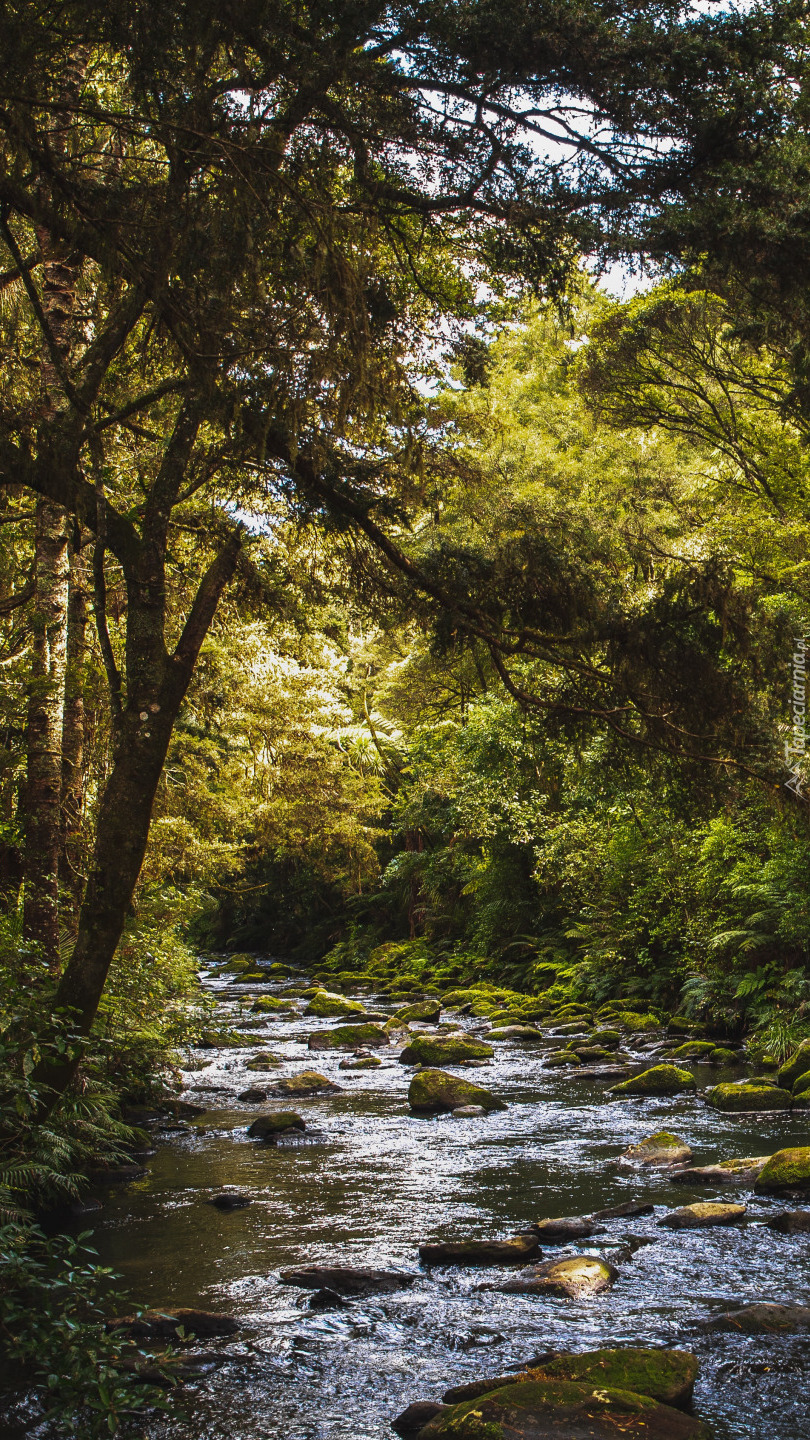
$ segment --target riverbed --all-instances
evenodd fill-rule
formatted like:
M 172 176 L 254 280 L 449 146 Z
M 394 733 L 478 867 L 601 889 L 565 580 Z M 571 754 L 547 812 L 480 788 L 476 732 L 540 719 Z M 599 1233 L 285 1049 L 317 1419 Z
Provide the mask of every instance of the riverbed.
M 236 1315 L 242 1327 L 237 1338 L 214 1344 L 221 1361 L 184 1390 L 185 1419 L 155 1419 L 142 1433 L 153 1440 L 391 1440 L 390 1421 L 416 1399 L 438 1400 L 448 1386 L 518 1368 L 540 1352 L 625 1344 L 664 1345 L 692 1349 L 702 1362 L 694 1406 L 721 1440 L 805 1440 L 810 1436 L 810 1350 L 806 1335 L 754 1337 L 706 1332 L 704 1323 L 729 1300 L 810 1303 L 810 1235 L 778 1235 L 761 1223 L 785 1205 L 734 1190 L 685 1191 L 665 1171 L 640 1171 L 619 1160 L 627 1146 L 665 1127 L 692 1146 L 695 1165 L 810 1143 L 808 1120 L 800 1115 L 721 1116 L 695 1097 L 618 1102 L 605 1096 L 612 1080 L 545 1068 L 542 1055 L 520 1044 L 501 1042 L 491 1064 L 465 1074 L 506 1100 L 508 1109 L 477 1118 L 415 1117 L 406 1103 L 410 1071 L 398 1063 L 394 1045 L 375 1071 L 340 1071 L 341 1056 L 307 1051 L 307 1034 L 329 1022 L 248 1015 L 239 984 L 205 980 L 219 998 L 217 1021 L 247 1026 L 256 1046 L 284 1057 L 281 1068 L 261 1076 L 244 1069 L 254 1050 L 200 1050 L 184 1078 L 184 1098 L 207 1108 L 199 1118 L 158 1130 L 147 1176 L 127 1186 L 102 1188 L 93 1244 L 125 1280 L 133 1302 L 160 1309 L 195 1305 Z M 633 1199 L 655 1203 L 654 1215 L 606 1222 L 606 1233 L 573 1248 L 547 1248 L 546 1258 L 585 1252 L 609 1255 L 627 1234 L 652 1241 L 621 1262 L 615 1287 L 584 1302 L 479 1290 L 505 1277 L 503 1270 L 420 1269 L 417 1250 L 420 1241 L 509 1236 L 542 1217 L 586 1214 Z M 308 1309 L 309 1294 L 279 1283 L 279 1270 L 315 1261 L 402 1269 L 418 1275 L 412 1288 L 320 1313 Z M 305 1118 L 306 1135 L 270 1146 L 250 1140 L 245 1131 L 261 1107 L 238 1102 L 238 1092 L 313 1067 L 342 1087 L 338 1093 L 278 1103 Z M 675 1232 L 656 1226 L 666 1209 L 700 1199 L 747 1200 L 747 1220 L 741 1227 Z M 230 1187 L 251 1197 L 250 1207 L 223 1213 L 205 1202 Z M 698 1065 L 693 1068 L 700 1088 L 744 1073 Z M 379 996 L 366 998 L 370 1009 L 395 1009 Z M 639 1044 L 632 1057 L 641 1069 L 650 1052 Z

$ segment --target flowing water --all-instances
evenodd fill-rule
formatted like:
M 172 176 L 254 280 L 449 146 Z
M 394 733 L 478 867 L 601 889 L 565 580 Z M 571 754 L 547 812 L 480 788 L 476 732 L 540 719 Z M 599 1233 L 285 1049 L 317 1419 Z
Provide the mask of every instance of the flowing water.
M 702 1199 L 738 1199 L 737 1192 L 678 1188 L 664 1172 L 642 1173 L 618 1162 L 626 1146 L 661 1128 L 673 1130 L 692 1145 L 696 1164 L 810 1143 L 807 1120 L 797 1115 L 723 1116 L 693 1097 L 629 1102 L 605 1099 L 606 1081 L 543 1068 L 542 1055 L 512 1043 L 499 1044 L 493 1064 L 468 1074 L 508 1101 L 509 1109 L 477 1119 L 416 1118 L 406 1104 L 409 1073 L 393 1057 L 374 1071 L 339 1071 L 340 1055 L 312 1055 L 305 1046 L 308 1032 L 331 1022 L 261 1017 L 255 1042 L 284 1056 L 284 1067 L 264 1077 L 244 1070 L 252 1051 L 199 1051 L 205 1068 L 186 1074 L 186 1099 L 207 1105 L 207 1113 L 184 1128 L 162 1133 L 145 1179 L 104 1193 L 93 1244 L 125 1278 L 134 1301 L 158 1308 L 197 1305 L 236 1314 L 243 1326 L 237 1339 L 214 1343 L 226 1360 L 185 1389 L 185 1421 L 155 1420 L 147 1436 L 223 1440 L 381 1440 L 392 1435 L 390 1420 L 416 1399 L 438 1400 L 448 1386 L 517 1368 L 539 1352 L 628 1343 L 690 1347 L 702 1360 L 694 1406 L 722 1440 L 810 1440 L 810 1348 L 807 1336 L 755 1337 L 706 1333 L 701 1324 L 726 1301 L 810 1302 L 810 1235 L 781 1236 L 760 1223 L 784 1205 L 747 1195 L 749 1214 L 743 1227 L 674 1232 L 655 1225 L 666 1208 Z M 544 1216 L 575 1215 L 642 1197 L 655 1203 L 656 1215 L 607 1222 L 607 1234 L 570 1250 L 548 1247 L 546 1257 L 605 1249 L 628 1234 L 650 1238 L 621 1268 L 613 1289 L 585 1302 L 498 1293 L 477 1286 L 504 1277 L 505 1271 L 420 1270 L 417 1249 L 420 1240 L 508 1236 Z M 279 1269 L 313 1261 L 401 1268 L 418 1276 L 410 1290 L 353 1301 L 345 1311 L 313 1312 L 308 1293 L 279 1284 Z M 315 1068 L 341 1084 L 341 1092 L 288 1104 L 307 1120 L 307 1136 L 271 1147 L 247 1139 L 246 1129 L 257 1110 L 235 1099 L 240 1090 L 304 1068 Z M 251 1207 L 223 1214 L 204 1202 L 223 1187 L 234 1187 L 252 1196 Z M 239 987 L 215 981 L 231 1023 L 239 1023 Z M 698 1087 L 742 1074 L 697 1066 Z

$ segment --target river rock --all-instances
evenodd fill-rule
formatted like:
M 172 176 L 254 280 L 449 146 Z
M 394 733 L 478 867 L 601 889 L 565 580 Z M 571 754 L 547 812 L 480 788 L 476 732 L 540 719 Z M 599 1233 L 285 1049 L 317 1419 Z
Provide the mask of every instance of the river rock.
M 690 1167 L 679 1172 L 672 1177 L 673 1183 L 687 1185 L 708 1185 L 715 1186 L 740 1184 L 748 1186 L 754 1183 L 769 1158 L 767 1155 L 759 1157 L 743 1157 L 701 1167 Z
M 284 1000 L 269 996 L 260 996 L 255 999 L 250 1008 L 252 1013 L 258 1014 L 275 1013 L 294 1013 L 297 1007 L 289 1000 Z
M 454 1119 L 478 1118 L 488 1113 L 482 1105 L 464 1105 L 462 1106 L 457 1106 L 451 1113 Z
M 436 1069 L 424 1069 L 413 1076 L 408 1093 L 408 1100 L 412 1110 L 418 1113 L 434 1113 L 450 1111 L 466 1105 L 479 1105 L 487 1111 L 507 1109 L 506 1104 L 486 1089 L 460 1077 L 453 1076 Z
M 522 1276 L 497 1287 L 501 1292 L 546 1295 L 577 1299 L 600 1293 L 609 1288 L 615 1281 L 618 1275 L 617 1269 L 606 1260 L 591 1256 L 584 1256 L 546 1262 L 533 1268 Z
M 778 1233 L 787 1234 L 806 1233 L 810 1232 L 810 1211 L 800 1210 L 782 1212 L 766 1221 L 766 1227 Z
M 321 1018 L 338 1017 L 364 1014 L 365 1007 L 360 1002 L 347 999 L 345 996 L 325 991 L 318 991 L 310 1000 L 304 1012 L 306 1016 Z
M 668 1057 L 672 1059 L 682 1059 L 708 1057 L 715 1048 L 714 1042 L 692 1039 L 684 1042 L 668 1052 Z
M 792 1333 L 810 1329 L 810 1308 L 798 1305 L 767 1302 L 757 1302 L 750 1305 L 731 1308 L 719 1315 L 712 1317 L 706 1324 L 704 1328 L 753 1335 L 780 1333 Z
M 188 1308 L 177 1308 L 168 1313 L 148 1310 L 137 1316 L 124 1316 L 108 1321 L 106 1327 L 108 1331 L 125 1332 L 128 1337 L 134 1340 L 169 1339 L 179 1339 L 177 1332 L 181 1327 L 186 1335 L 203 1338 L 232 1335 L 238 1332 L 240 1325 L 234 1317 L 220 1313 Z
M 350 1050 L 369 1047 L 377 1048 L 389 1046 L 389 1038 L 384 1026 L 369 1023 L 336 1026 L 330 1030 L 322 1030 L 314 1032 L 308 1036 L 308 1047 L 311 1051 Z
M 755 1191 L 759 1194 L 777 1194 L 783 1191 L 795 1190 L 801 1192 L 810 1192 L 810 1147 L 785 1148 L 772 1155 L 761 1171 L 755 1183 Z
M 695 1080 L 690 1072 L 670 1064 L 660 1064 L 612 1087 L 608 1093 L 618 1096 L 669 1096 L 697 1089 Z
M 313 1290 L 328 1289 L 343 1295 L 363 1295 L 389 1293 L 407 1288 L 414 1283 L 416 1275 L 403 1272 L 361 1267 L 350 1267 L 323 1265 L 310 1265 L 305 1267 L 281 1270 L 279 1279 L 282 1284 Z
M 379 1068 L 382 1063 L 379 1057 L 368 1055 L 343 1059 L 338 1066 L 339 1070 L 355 1071 L 373 1069 Z
M 663 1227 L 675 1229 L 693 1229 L 738 1224 L 745 1216 L 747 1209 L 746 1205 L 700 1202 L 673 1210 L 659 1220 L 657 1224 Z
M 271 1088 L 269 1093 L 274 1095 L 292 1097 L 300 1097 L 337 1092 L 342 1088 L 318 1072 L 310 1070 L 306 1070 L 295 1075 L 283 1078 L 275 1083 Z
M 705 1098 L 708 1105 L 721 1111 L 734 1113 L 764 1111 L 780 1111 L 789 1109 L 791 1104 L 791 1095 L 789 1091 L 770 1085 L 755 1086 L 749 1083 L 729 1084 L 716 1085 L 707 1092 Z
M 635 1164 L 646 1166 L 669 1166 L 687 1162 L 692 1158 L 692 1150 L 683 1139 L 667 1131 L 660 1131 L 629 1147 L 623 1154 L 621 1158 Z
M 476 1399 L 480 1396 L 488 1394 L 497 1389 L 514 1384 L 523 1379 L 527 1372 L 514 1372 L 509 1374 L 492 1377 L 466 1383 L 451 1387 L 442 1395 L 442 1402 L 446 1405 L 456 1405 L 468 1400 Z M 550 1352 L 544 1359 L 550 1359 L 557 1352 Z
M 296 1112 L 288 1111 L 277 1111 L 260 1115 L 249 1127 L 247 1131 L 248 1136 L 273 1143 L 279 1136 L 294 1130 L 302 1132 L 306 1130 L 306 1123 Z
M 262 1072 L 277 1068 L 283 1063 L 280 1057 L 269 1052 L 261 1052 L 249 1060 L 246 1064 L 245 1068 L 250 1071 L 257 1072 Z
M 708 1057 L 709 1062 L 714 1065 L 729 1065 L 742 1063 L 743 1057 L 739 1052 L 727 1047 L 715 1047 Z
M 571 1021 L 565 1024 L 556 1025 L 547 1032 L 551 1038 L 561 1038 L 571 1036 L 578 1036 L 583 1035 L 593 1028 L 591 1021 L 583 1019 Z
M 398 1009 L 395 1013 L 394 1018 L 406 1023 L 412 1022 L 435 1023 L 440 1019 L 442 1007 L 440 1000 L 424 1000 Z
M 615 1440 L 621 1436 L 632 1436 L 634 1440 L 706 1440 L 708 1430 L 692 1415 L 629 1391 L 556 1380 L 530 1380 L 502 1387 L 487 1395 L 450 1408 L 430 1421 L 421 1432 L 418 1440 L 432 1440 L 436 1437 L 452 1436 L 454 1440 L 537 1440 Z
M 467 1240 L 420 1244 L 419 1249 L 419 1260 L 427 1266 L 473 1267 L 524 1264 L 539 1254 L 538 1241 L 534 1235 L 520 1234 L 505 1240 Z
M 90 1178 L 94 1183 L 119 1184 L 127 1184 L 143 1178 L 149 1173 L 146 1167 L 138 1164 L 123 1164 L 115 1166 L 110 1166 L 90 1172 Z M 177 1127 L 186 1129 L 189 1127 Z
M 266 1099 L 268 1094 L 267 1090 L 252 1087 L 238 1094 L 237 1099 L 241 1102 L 251 1104 L 261 1103 Z
M 593 1212 L 593 1218 L 597 1220 L 603 1220 L 625 1218 L 633 1218 L 653 1213 L 655 1208 L 653 1203 L 631 1201 L 611 1207 L 604 1208 Z
M 322 1311 L 351 1308 L 349 1304 L 337 1291 L 323 1287 L 312 1292 L 308 1301 L 308 1309 L 315 1311 Z
M 548 1068 L 580 1067 L 581 1063 L 579 1058 L 575 1053 L 568 1051 L 555 1051 L 547 1054 L 544 1060 L 544 1065 Z
M 406 1410 L 391 1422 L 391 1428 L 404 1440 L 411 1440 L 419 1435 L 429 1421 L 445 1413 L 448 1408 L 444 1405 L 428 1401 L 417 1401 L 409 1405 Z
M 590 1037 L 591 1044 L 610 1050 L 615 1050 L 619 1048 L 621 1037 L 620 1031 L 612 1028 L 597 1029 Z
M 534 1222 L 532 1229 L 542 1243 L 561 1245 L 584 1239 L 605 1228 L 585 1217 L 555 1217 Z
M 488 1039 L 498 1041 L 521 1041 L 525 1043 L 535 1043 L 543 1041 L 543 1036 L 536 1026 L 532 1026 L 518 1023 L 499 1025 L 489 1030 Z
M 616 1021 L 625 1029 L 637 1033 L 645 1033 L 654 1030 L 661 1029 L 661 1023 L 654 1014 L 629 1011 L 620 1011 L 616 1013 Z
M 248 1207 L 252 1202 L 250 1197 L 237 1192 L 224 1192 L 209 1199 L 206 1203 L 222 1211 L 227 1212 Z
M 777 1078 L 780 1086 L 791 1089 L 799 1077 L 804 1074 L 810 1072 L 810 1039 L 804 1039 L 788 1061 L 779 1068 Z
M 427 1035 L 411 1035 L 407 1046 L 399 1056 L 400 1063 L 407 1065 L 420 1065 L 432 1066 L 452 1064 L 457 1065 L 472 1061 L 491 1058 L 494 1053 L 492 1046 L 460 1032 L 459 1034 Z
M 690 1406 L 699 1366 L 696 1355 L 685 1351 L 643 1347 L 623 1347 L 614 1349 L 600 1349 L 580 1354 L 561 1354 L 523 1373 L 537 1379 L 558 1379 L 632 1392 L 680 1409 Z

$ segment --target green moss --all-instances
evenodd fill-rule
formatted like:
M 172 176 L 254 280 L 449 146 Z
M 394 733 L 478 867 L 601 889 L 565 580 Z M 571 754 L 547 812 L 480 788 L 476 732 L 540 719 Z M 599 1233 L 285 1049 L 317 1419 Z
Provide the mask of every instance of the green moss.
M 263 1013 L 284 1012 L 289 1013 L 295 1010 L 295 1006 L 291 1004 L 290 1000 L 284 1000 L 269 996 L 256 997 L 251 1007 L 251 1013 Z
M 617 1435 L 637 1432 L 640 1419 L 653 1419 L 659 1410 L 658 1403 L 650 1398 L 627 1391 L 557 1380 L 524 1380 L 497 1389 L 476 1399 L 464 1402 L 437 1416 L 419 1433 L 419 1440 L 431 1440 L 435 1437 L 445 1436 L 457 1440 L 496 1440 L 520 1435 L 530 1422 L 529 1414 L 536 1412 L 537 1420 L 528 1433 L 557 1433 L 562 1437 L 567 1433 L 585 1436 L 591 1433 L 602 1433 L 602 1416 Z M 689 1440 L 695 1440 L 700 1431 L 696 1428 Z
M 492 1046 L 465 1034 L 464 1033 L 433 1036 L 411 1034 L 407 1048 L 399 1056 L 402 1064 L 442 1065 L 463 1063 L 468 1060 L 489 1059 L 495 1054 Z
M 389 1040 L 385 1028 L 379 1024 L 368 1023 L 352 1025 L 341 1025 L 329 1030 L 314 1031 L 308 1038 L 308 1049 L 317 1051 L 336 1050 L 350 1050 L 359 1048 L 388 1046 Z
M 602 1028 L 594 1031 L 590 1038 L 590 1042 L 595 1045 L 599 1045 L 609 1049 L 617 1049 L 620 1043 L 621 1037 L 619 1030 L 612 1028 Z
M 780 1085 L 790 1089 L 801 1075 L 810 1072 L 810 1039 L 805 1039 L 785 1064 L 778 1070 L 778 1080 Z
M 713 1042 L 697 1040 L 688 1040 L 669 1052 L 669 1058 L 675 1059 L 680 1058 L 694 1057 L 710 1054 L 715 1048 Z
M 452 1110 L 465 1105 L 480 1105 L 488 1111 L 507 1109 L 506 1104 L 485 1088 L 474 1084 L 460 1077 L 450 1075 L 438 1069 L 425 1069 L 414 1075 L 409 1088 L 408 1101 L 413 1110 L 424 1113 L 435 1113 Z
M 733 1050 L 726 1047 L 715 1047 L 708 1057 L 712 1063 L 719 1064 L 731 1064 L 739 1062 L 740 1056 Z
M 269 1052 L 261 1052 L 248 1061 L 245 1068 L 250 1071 L 266 1071 L 277 1067 L 282 1064 L 281 1058 Z
M 563 1068 L 568 1066 L 575 1067 L 581 1064 L 579 1057 L 572 1051 L 563 1050 L 549 1053 L 545 1058 L 544 1064 L 548 1068 Z
M 581 1035 L 592 1028 L 591 1022 L 583 1020 L 581 1021 L 572 1021 L 561 1024 L 555 1024 L 553 1028 L 555 1036 L 563 1037 L 577 1035 Z
M 350 1000 L 344 996 L 325 991 L 319 991 L 312 998 L 304 1013 L 308 1016 L 323 1018 L 343 1016 L 354 1014 L 362 1014 L 365 1007 L 360 1002 Z
M 437 1021 L 441 1013 L 441 1004 L 436 1001 L 426 1000 L 403 1007 L 395 1012 L 395 1018 L 405 1022 L 415 1021 L 432 1022 Z
M 635 1032 L 645 1032 L 660 1028 L 660 1022 L 656 1016 L 650 1013 L 642 1013 L 630 1011 L 622 1011 L 617 1014 L 617 1021 L 625 1028 Z
M 557 1379 L 629 1391 L 669 1405 L 680 1407 L 689 1404 L 698 1370 L 698 1361 L 695 1355 L 686 1351 L 628 1347 L 620 1349 L 603 1349 L 577 1355 L 563 1355 L 526 1373 L 538 1379 Z
M 810 1147 L 785 1148 L 772 1155 L 760 1173 L 755 1183 L 755 1191 L 760 1194 L 777 1193 L 785 1189 L 810 1190 Z
M 696 1082 L 690 1072 L 668 1064 L 660 1064 L 613 1087 L 610 1093 L 619 1096 L 643 1096 L 672 1095 L 696 1089 Z
M 713 1108 L 727 1112 L 780 1111 L 790 1109 L 791 1097 L 789 1092 L 771 1085 L 735 1084 L 722 1084 L 714 1087 L 706 1093 L 706 1102 Z

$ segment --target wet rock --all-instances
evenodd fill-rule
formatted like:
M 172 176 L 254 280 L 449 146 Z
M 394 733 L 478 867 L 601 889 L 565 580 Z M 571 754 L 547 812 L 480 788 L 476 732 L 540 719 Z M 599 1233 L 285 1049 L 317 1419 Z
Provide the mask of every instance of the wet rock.
M 796 1210 L 783 1212 L 766 1221 L 766 1227 L 778 1233 L 785 1234 L 810 1233 L 810 1211 Z
M 445 1405 L 456 1405 L 468 1400 L 472 1400 L 508 1385 L 513 1385 L 523 1378 L 525 1372 L 521 1371 L 450 1387 L 442 1396 L 442 1400 Z
M 322 990 L 313 995 L 304 1011 L 304 1015 L 319 1018 L 338 1017 L 363 1014 L 365 1007 L 359 1002 L 348 999 L 344 996 Z
M 487 1111 L 507 1109 L 506 1104 L 483 1087 L 478 1086 L 467 1080 L 436 1069 L 424 1069 L 413 1076 L 408 1093 L 408 1100 L 412 1110 L 418 1113 L 434 1113 L 450 1111 L 468 1105 L 479 1105 Z
M 432 1440 L 436 1437 L 452 1436 L 454 1440 L 616 1440 L 620 1436 L 633 1436 L 635 1440 L 706 1440 L 708 1432 L 700 1421 L 682 1411 L 631 1391 L 557 1380 L 530 1380 L 499 1388 L 491 1393 L 452 1407 L 428 1423 L 420 1433 L 420 1440 Z
M 692 1157 L 692 1150 L 683 1139 L 667 1131 L 660 1131 L 629 1147 L 623 1154 L 621 1158 L 635 1164 L 646 1166 L 669 1166 L 688 1162 Z
M 261 1103 L 267 1098 L 268 1092 L 267 1090 L 251 1087 L 238 1094 L 237 1099 L 241 1102 L 251 1104 Z
M 533 1235 L 516 1235 L 507 1240 L 497 1241 L 475 1240 L 451 1241 L 419 1245 L 419 1261 L 428 1266 L 473 1267 L 524 1264 L 539 1254 L 537 1238 Z
M 481 1105 L 462 1105 L 453 1109 L 451 1113 L 453 1118 L 458 1119 L 477 1118 L 487 1114 L 487 1110 Z
M 130 1183 L 146 1176 L 148 1172 L 146 1167 L 136 1164 L 124 1164 L 116 1166 L 111 1166 L 91 1172 L 90 1179 L 96 1183 L 119 1184 Z
M 308 1047 L 311 1051 L 352 1050 L 362 1047 L 380 1048 L 389 1046 L 389 1038 L 384 1027 L 369 1023 L 342 1025 L 330 1029 L 313 1032 L 308 1038 Z
M 810 1072 L 807 1072 L 802 1075 L 794 1082 L 792 1090 L 794 1100 L 794 1104 L 798 1097 L 810 1091 Z
M 315 1290 L 310 1296 L 308 1302 L 308 1309 L 315 1311 L 323 1311 L 350 1308 L 348 1303 L 336 1290 L 326 1287 Z
M 654 1204 L 647 1202 L 638 1202 L 633 1201 L 606 1208 L 593 1212 L 593 1218 L 597 1220 L 603 1220 L 623 1218 L 632 1218 L 649 1214 L 654 1212 Z
M 616 1015 L 617 1022 L 624 1028 L 636 1033 L 643 1033 L 661 1028 L 661 1023 L 654 1014 L 629 1011 L 618 1011 Z
M 619 1030 L 611 1028 L 596 1029 L 589 1039 L 593 1045 L 598 1045 L 606 1049 L 615 1050 L 619 1048 L 621 1037 Z
M 788 1061 L 779 1068 L 777 1078 L 780 1086 L 791 1089 L 799 1077 L 804 1074 L 810 1072 L 810 1039 L 805 1039 L 798 1047 Z
M 583 1239 L 603 1230 L 604 1227 L 585 1217 L 556 1217 L 537 1221 L 532 1226 L 532 1231 L 536 1233 L 541 1243 L 558 1244 L 563 1245 Z
M 696 1090 L 696 1081 L 690 1072 L 668 1064 L 660 1064 L 613 1087 L 608 1093 L 621 1097 L 648 1096 L 668 1096 Z
M 778 1333 L 792 1333 L 810 1329 L 810 1307 L 766 1302 L 758 1302 L 746 1306 L 730 1308 L 708 1321 L 705 1325 L 706 1329 L 740 1333 L 750 1335 L 758 1335 Z
M 572 1052 L 566 1051 L 554 1051 L 545 1056 L 544 1065 L 548 1068 L 580 1067 L 581 1062 L 578 1056 Z
M 400 1008 L 396 1011 L 394 1018 L 406 1023 L 413 1022 L 435 1023 L 439 1020 L 442 1008 L 440 1000 L 426 1000 Z
M 716 1085 L 705 1094 L 706 1103 L 713 1108 L 726 1112 L 739 1113 L 763 1111 L 780 1111 L 789 1109 L 791 1104 L 791 1096 L 789 1091 L 770 1085 L 757 1086 L 749 1083 L 733 1084 Z
M 106 1327 L 109 1331 L 126 1334 L 132 1340 L 148 1340 L 160 1338 L 179 1339 L 178 1330 L 182 1329 L 186 1335 L 202 1338 L 233 1335 L 240 1329 L 239 1323 L 233 1316 L 189 1308 L 178 1308 L 166 1313 L 152 1310 L 148 1310 L 139 1315 L 119 1317 L 108 1322 Z
M 754 1187 L 757 1194 L 777 1194 L 781 1192 L 794 1190 L 805 1193 L 810 1191 L 810 1147 L 785 1148 L 772 1155 L 761 1171 Z
M 578 1299 L 597 1294 L 609 1288 L 619 1275 L 617 1269 L 606 1260 L 591 1256 L 584 1256 L 547 1262 L 534 1267 L 519 1278 L 497 1286 L 498 1290 L 508 1293 L 547 1295 Z
M 280 1136 L 293 1130 L 301 1132 L 306 1130 L 306 1123 L 296 1112 L 288 1111 L 278 1111 L 261 1115 L 248 1127 L 247 1134 L 252 1138 L 259 1139 L 273 1143 Z
M 252 1204 L 251 1198 L 241 1193 L 235 1192 L 225 1192 L 208 1199 L 206 1203 L 224 1212 L 245 1208 Z
M 537 1027 L 519 1023 L 514 1023 L 506 1025 L 498 1025 L 489 1030 L 487 1038 L 497 1041 L 521 1041 L 525 1043 L 535 1043 L 543 1041 L 543 1037 Z
M 571 1021 L 565 1024 L 555 1026 L 548 1032 L 550 1037 L 555 1038 L 560 1038 L 570 1036 L 579 1036 L 584 1034 L 592 1028 L 591 1021 L 579 1020 Z
M 494 1051 L 491 1045 L 462 1033 L 430 1036 L 426 1035 L 411 1035 L 408 1045 L 399 1056 L 400 1063 L 407 1065 L 419 1064 L 429 1066 L 453 1064 L 458 1065 L 471 1061 L 487 1059 L 493 1057 Z
M 260 996 L 255 999 L 250 1008 L 252 1014 L 283 1013 L 290 1013 L 295 1012 L 296 1008 L 290 1001 L 268 996 Z
M 409 1405 L 406 1410 L 391 1422 L 391 1428 L 404 1440 L 411 1440 L 419 1435 L 426 1425 L 430 1421 L 446 1412 L 447 1406 L 427 1401 L 417 1401 Z
M 699 1058 L 708 1057 L 715 1048 L 714 1042 L 692 1039 L 684 1042 L 668 1052 L 669 1058 L 676 1059 Z
M 271 1087 L 269 1093 L 273 1095 L 292 1097 L 304 1097 L 337 1092 L 342 1088 L 318 1072 L 310 1070 L 306 1070 L 295 1075 L 283 1078 Z
M 245 1068 L 250 1071 L 257 1072 L 262 1072 L 278 1068 L 282 1063 L 282 1059 L 278 1056 L 269 1052 L 260 1052 L 248 1061 Z
M 673 1176 L 673 1183 L 687 1185 L 708 1185 L 715 1186 L 740 1184 L 748 1186 L 754 1183 L 769 1158 L 765 1156 L 759 1157 L 743 1157 L 702 1167 L 690 1167 Z
M 741 1063 L 743 1058 L 739 1053 L 727 1047 L 715 1047 L 708 1057 L 709 1062 L 716 1065 L 727 1065 Z
M 232 1030 L 219 1030 L 207 1029 L 202 1032 L 197 1042 L 197 1048 L 206 1049 L 229 1048 L 243 1048 L 251 1046 L 254 1042 L 250 1038 Z
M 324 1289 L 335 1291 L 340 1295 L 364 1295 L 389 1293 L 410 1287 L 416 1278 L 415 1274 L 371 1268 L 309 1265 L 305 1267 L 281 1270 L 279 1279 L 282 1284 L 318 1291 Z
M 596 1067 L 582 1068 L 578 1073 L 578 1079 L 603 1079 L 621 1076 L 627 1076 L 629 1072 L 629 1064 L 607 1064 Z
M 585 1046 L 577 1046 L 573 1052 L 582 1063 L 591 1064 L 601 1061 L 610 1061 L 613 1057 L 610 1050 L 598 1046 L 589 1045 Z
M 646 1347 L 624 1347 L 613 1349 L 601 1349 L 580 1354 L 562 1354 L 525 1373 L 535 1379 L 557 1379 L 632 1392 L 680 1409 L 690 1406 L 699 1366 L 697 1357 L 690 1352 Z
M 338 1068 L 342 1070 L 353 1071 L 359 1071 L 379 1068 L 382 1063 L 379 1057 L 375 1056 L 367 1055 L 348 1058 L 341 1061 Z
M 674 1229 L 693 1229 L 732 1225 L 741 1222 L 745 1216 L 747 1209 L 746 1205 L 700 1202 L 671 1211 L 657 1222 L 659 1226 Z

